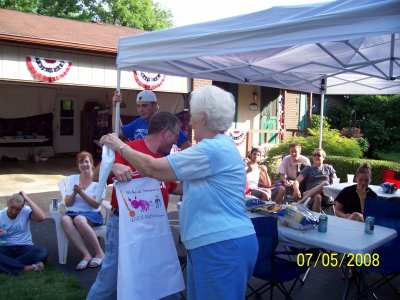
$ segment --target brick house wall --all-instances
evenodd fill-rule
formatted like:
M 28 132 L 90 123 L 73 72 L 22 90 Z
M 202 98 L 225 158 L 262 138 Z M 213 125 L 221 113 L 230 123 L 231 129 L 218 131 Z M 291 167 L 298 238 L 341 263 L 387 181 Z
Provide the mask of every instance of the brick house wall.
M 207 86 L 212 85 L 213 81 L 211 80 L 195 78 L 193 78 L 192 81 L 192 91 L 204 86 Z M 191 144 L 195 144 L 197 143 L 194 139 L 193 129 L 192 131 L 190 128 L 188 137 Z M 189 103 L 187 103 L 186 102 L 185 107 L 189 107 Z M 187 97 L 186 101 L 188 101 L 189 97 Z
M 285 130 L 284 139 L 292 137 L 293 135 L 298 136 L 304 135 L 303 131 L 299 131 L 299 104 L 300 96 L 298 92 L 292 91 L 284 91 L 284 121 L 286 132 Z

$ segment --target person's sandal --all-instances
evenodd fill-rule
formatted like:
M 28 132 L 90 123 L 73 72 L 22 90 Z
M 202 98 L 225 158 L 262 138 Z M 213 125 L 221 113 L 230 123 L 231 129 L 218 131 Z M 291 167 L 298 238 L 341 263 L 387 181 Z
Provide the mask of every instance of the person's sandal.
M 77 271 L 81 271 L 87 268 L 88 266 L 89 261 L 87 260 L 81 260 L 78 264 L 75 269 Z
M 36 264 L 32 264 L 32 269 L 33 267 L 32 271 L 35 272 L 40 272 L 44 270 L 44 264 L 41 262 L 37 262 Z

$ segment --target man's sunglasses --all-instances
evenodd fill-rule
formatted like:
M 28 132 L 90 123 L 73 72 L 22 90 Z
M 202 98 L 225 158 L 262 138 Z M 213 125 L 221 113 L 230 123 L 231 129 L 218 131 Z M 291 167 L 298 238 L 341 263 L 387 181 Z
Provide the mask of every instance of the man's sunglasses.
M 321 157 L 322 155 L 318 153 L 313 154 L 314 157 Z

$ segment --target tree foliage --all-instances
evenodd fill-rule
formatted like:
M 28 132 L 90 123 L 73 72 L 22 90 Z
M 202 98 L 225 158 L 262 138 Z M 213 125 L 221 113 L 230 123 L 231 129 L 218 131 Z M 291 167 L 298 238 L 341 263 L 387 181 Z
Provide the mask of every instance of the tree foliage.
M 352 126 L 360 128 L 370 145 L 367 155 L 369 157 L 375 157 L 378 151 L 387 150 L 400 150 L 400 124 L 398 121 L 400 114 L 400 95 L 390 95 L 386 96 L 372 95 L 359 95 L 357 96 L 350 96 L 346 103 L 337 105 L 328 114 L 329 119 L 332 127 L 341 130 L 343 127 Z
M 170 27 L 173 25 L 172 20 L 172 14 L 170 10 L 164 8 L 158 3 L 151 0 L 0 0 L 0 8 L 4 8 L 42 15 L 86 21 L 97 21 L 151 31 Z

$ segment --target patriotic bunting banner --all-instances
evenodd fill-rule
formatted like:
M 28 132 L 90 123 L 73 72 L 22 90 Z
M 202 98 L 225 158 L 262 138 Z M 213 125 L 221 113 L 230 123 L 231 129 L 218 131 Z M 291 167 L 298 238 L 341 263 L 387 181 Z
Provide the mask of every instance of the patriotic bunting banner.
M 162 85 L 165 79 L 165 75 L 163 74 L 147 72 L 137 71 L 133 71 L 135 80 L 139 86 L 143 87 L 144 89 L 151 90 L 155 89 Z
M 71 67 L 72 63 L 71 61 L 54 59 L 45 58 L 32 56 L 27 56 L 26 59 L 28 68 L 35 78 L 39 79 L 46 82 L 53 82 L 58 80 L 66 76 L 69 71 Z
M 237 146 L 241 145 L 245 140 L 246 138 L 246 131 L 232 129 L 228 129 L 226 132 L 227 135 L 234 141 Z
M 284 110 L 284 99 L 282 95 L 280 95 L 279 98 L 278 107 L 278 111 L 277 115 L 279 120 L 277 129 L 280 131 L 279 134 L 283 140 L 284 137 L 285 131 L 285 126 L 284 117 L 285 119 Z

